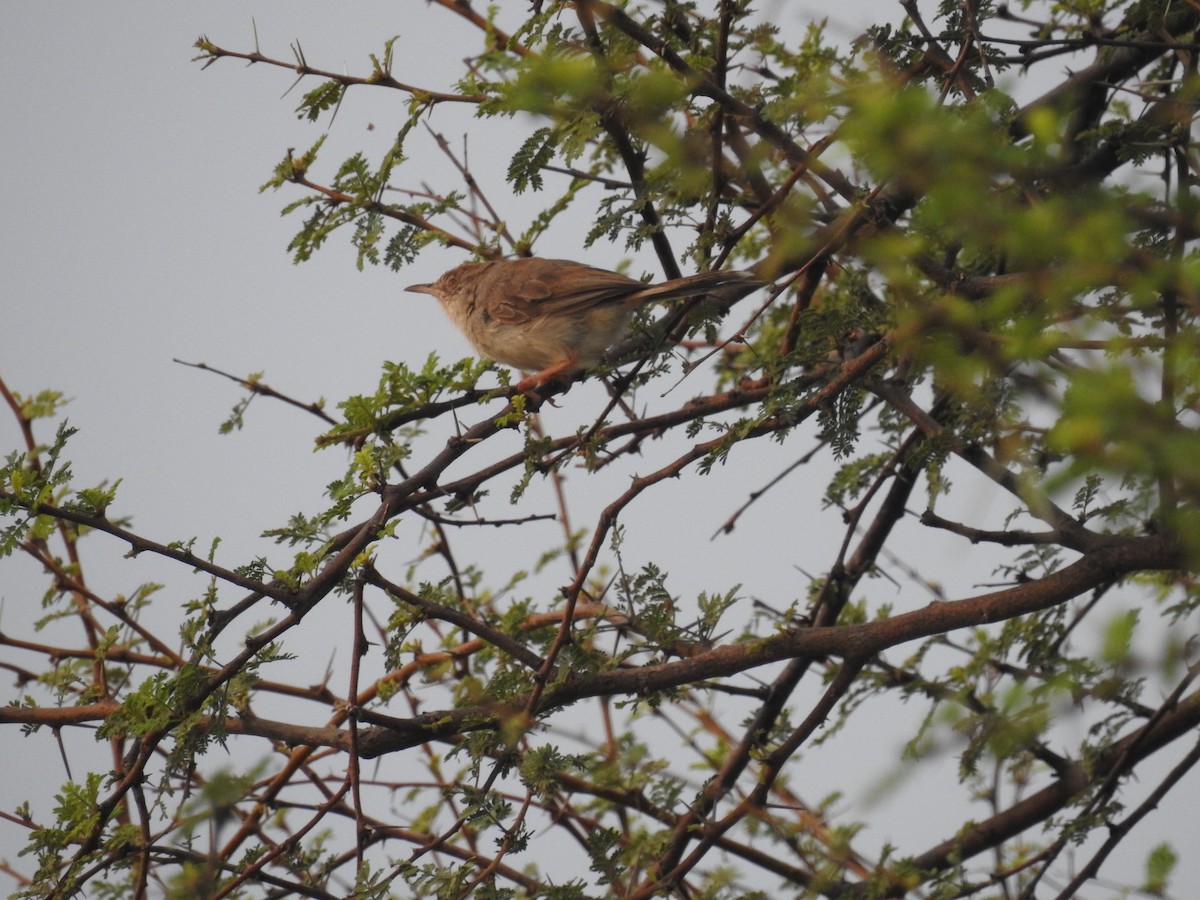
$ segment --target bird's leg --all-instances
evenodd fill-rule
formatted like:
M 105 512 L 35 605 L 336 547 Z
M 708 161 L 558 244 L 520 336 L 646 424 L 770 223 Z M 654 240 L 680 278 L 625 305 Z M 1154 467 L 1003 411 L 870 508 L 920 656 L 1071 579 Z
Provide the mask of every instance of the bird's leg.
M 525 377 L 516 385 L 515 391 L 520 393 L 536 395 L 537 388 L 541 387 L 558 379 L 575 368 L 577 360 L 576 355 L 572 356 Z

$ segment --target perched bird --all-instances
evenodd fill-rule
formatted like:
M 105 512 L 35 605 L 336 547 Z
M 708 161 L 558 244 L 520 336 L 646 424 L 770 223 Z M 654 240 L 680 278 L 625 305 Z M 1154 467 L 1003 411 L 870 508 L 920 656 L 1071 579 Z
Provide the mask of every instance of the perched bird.
M 642 304 L 712 293 L 743 296 L 763 285 L 753 274 L 737 271 L 712 271 L 648 285 L 621 274 L 566 260 L 521 258 L 459 265 L 430 284 L 412 285 L 405 290 L 436 296 L 448 316 L 484 357 L 536 374 L 522 381 L 518 389 L 527 390 L 560 374 L 596 366 L 609 347 L 625 335 L 634 310 Z

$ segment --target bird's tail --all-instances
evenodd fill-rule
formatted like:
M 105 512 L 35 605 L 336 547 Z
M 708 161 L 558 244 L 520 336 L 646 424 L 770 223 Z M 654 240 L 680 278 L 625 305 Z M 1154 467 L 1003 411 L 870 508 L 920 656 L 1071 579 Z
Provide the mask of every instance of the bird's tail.
M 734 270 L 720 270 L 695 274 L 648 286 L 635 294 L 630 299 L 640 304 L 697 296 L 713 293 L 725 296 L 732 294 L 739 297 L 744 296 L 763 286 L 765 282 L 749 272 Z

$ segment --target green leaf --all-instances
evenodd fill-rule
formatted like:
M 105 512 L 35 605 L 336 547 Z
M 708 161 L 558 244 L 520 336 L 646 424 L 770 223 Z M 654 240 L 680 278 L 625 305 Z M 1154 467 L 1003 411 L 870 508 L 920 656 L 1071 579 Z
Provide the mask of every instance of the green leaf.
M 1149 894 L 1162 896 L 1166 894 L 1170 875 L 1174 870 L 1179 859 L 1177 854 L 1168 843 L 1160 843 L 1153 848 L 1147 857 L 1145 865 L 1146 871 L 1146 877 L 1141 890 Z
M 1139 612 L 1135 610 L 1128 610 L 1111 617 L 1105 628 L 1101 657 L 1106 662 L 1114 666 L 1123 664 L 1129 659 L 1131 650 L 1131 642 L 1139 620 Z

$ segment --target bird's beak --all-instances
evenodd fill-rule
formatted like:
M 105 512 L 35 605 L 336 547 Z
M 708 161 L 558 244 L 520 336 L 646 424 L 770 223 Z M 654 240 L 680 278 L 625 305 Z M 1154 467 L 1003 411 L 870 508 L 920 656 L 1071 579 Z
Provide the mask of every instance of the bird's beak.
M 404 291 L 411 292 L 424 293 L 431 295 L 438 296 L 433 284 L 417 284 L 406 287 Z

